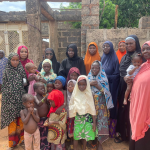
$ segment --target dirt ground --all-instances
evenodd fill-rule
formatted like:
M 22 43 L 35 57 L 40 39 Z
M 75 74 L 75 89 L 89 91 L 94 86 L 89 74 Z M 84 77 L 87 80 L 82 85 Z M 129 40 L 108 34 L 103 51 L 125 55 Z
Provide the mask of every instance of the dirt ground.
M 119 144 L 114 143 L 114 139 L 110 139 L 112 138 L 109 139 L 105 142 L 103 144 L 103 149 L 106 150 L 129 150 L 129 144 L 127 142 L 117 143 Z M 8 128 L 6 127 L 5 129 L 1 130 L 0 131 L 0 150 L 7 150 L 8 146 Z M 20 146 L 16 146 L 18 147 L 14 148 L 14 150 L 25 150 Z M 0 113 L 1 111 L 1 94 L 0 96 Z

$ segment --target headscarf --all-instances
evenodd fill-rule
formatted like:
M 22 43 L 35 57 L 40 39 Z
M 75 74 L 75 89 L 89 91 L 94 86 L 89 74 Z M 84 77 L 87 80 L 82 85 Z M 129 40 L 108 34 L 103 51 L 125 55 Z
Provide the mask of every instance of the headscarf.
M 136 50 L 132 52 L 128 52 L 127 50 L 127 54 L 123 56 L 121 62 L 120 61 L 120 66 L 119 71 L 120 69 L 120 75 L 123 77 L 127 74 L 126 71 L 130 64 L 131 64 L 131 60 L 132 56 L 134 53 L 134 52 L 141 53 L 141 49 L 138 37 L 135 35 L 131 35 L 127 37 L 131 37 L 135 39 L 136 46 Z
M 19 65 L 15 68 L 11 65 L 11 60 L 13 56 L 20 56 L 16 53 L 11 53 L 8 58 L 8 62 L 5 68 L 3 75 L 2 96 L 2 120 L 1 129 L 4 128 L 10 124 L 16 117 L 20 117 L 20 112 L 23 108 L 22 100 L 21 99 L 23 94 L 25 94 L 25 92 L 23 84 L 23 78 L 26 78 L 26 75 L 23 67 L 19 61 Z
M 87 77 L 84 75 L 82 75 L 78 77 L 77 83 L 74 88 L 74 90 L 71 97 L 69 105 L 69 117 L 72 118 L 76 116 L 76 112 L 77 113 L 80 115 L 84 115 L 88 113 L 92 115 L 96 115 L 95 105 L 94 102 L 92 93 L 90 88 L 90 84 Z M 78 87 L 78 82 L 79 82 L 81 78 L 86 80 L 87 84 L 87 86 L 85 90 L 84 91 L 80 91 Z
M 54 101 L 55 105 L 55 108 L 51 107 L 49 112 L 47 116 L 47 118 L 48 116 L 49 118 L 51 113 L 55 113 L 58 108 L 64 104 L 64 96 L 62 92 L 58 90 L 55 89 L 53 90 L 49 93 L 49 95 L 47 99 L 50 100 Z
M 90 42 L 92 43 L 89 43 L 86 53 L 84 60 L 84 62 L 86 70 L 86 72 L 87 76 L 91 68 L 92 63 L 96 60 L 100 61 L 101 60 L 100 55 L 99 53 L 97 44 L 94 42 Z M 92 56 L 89 51 L 90 44 L 91 45 L 95 45 L 96 49 L 96 54 Z
M 55 79 L 57 75 L 53 72 L 52 63 L 49 59 L 45 59 L 42 64 L 42 69 L 40 73 L 42 78 L 43 77 L 44 79 L 45 72 L 43 68 L 44 63 L 49 63 L 51 66 L 50 73 L 52 74 L 49 76 L 53 76 L 53 78 L 50 78 L 54 80 Z
M 79 57 L 78 56 L 78 50 L 76 45 L 74 44 L 69 44 L 71 45 L 67 46 L 66 55 L 67 56 L 69 60 L 75 61 L 81 58 Z M 74 56 L 71 58 L 69 57 L 68 52 L 69 48 L 72 48 L 74 51 Z
M 33 63 L 33 61 L 32 60 L 28 59 L 28 55 L 27 54 L 27 58 L 23 61 L 21 60 L 20 53 L 21 49 L 24 48 L 26 49 L 28 54 L 29 54 L 28 52 L 28 48 L 26 46 L 22 45 L 23 46 L 19 46 L 17 52 L 17 53 L 19 56 L 20 61 L 26 73 L 27 77 L 28 77 L 29 74 L 25 68 L 25 65 L 30 62 Z
M 63 87 L 64 87 L 66 83 L 66 79 L 62 76 L 57 76 L 55 79 L 55 81 L 58 80 L 62 83 Z
M 67 114 L 68 118 L 69 116 L 69 104 L 71 97 L 72 93 L 70 93 L 67 89 L 67 109 L 66 107 Z M 67 86 L 68 86 L 70 82 L 74 82 L 73 83 L 75 87 L 77 81 L 73 80 L 69 80 L 67 84 Z
M 122 57 L 126 54 L 126 50 L 123 52 L 122 52 L 118 49 L 116 53 L 117 56 L 120 64 Z M 118 45 L 118 47 L 119 47 L 121 43 L 125 43 L 125 41 L 120 41 Z
M 72 67 L 69 71 L 67 78 L 67 84 L 70 79 L 70 74 L 74 73 L 74 72 L 78 74 L 79 76 L 80 74 L 80 72 L 78 68 L 74 67 Z
M 100 70 L 98 74 L 96 75 L 98 76 L 93 76 L 91 70 L 90 71 L 88 75 L 89 82 L 90 81 L 95 80 L 97 81 L 99 86 L 103 88 L 104 88 L 104 93 L 106 101 L 107 109 L 113 108 L 114 107 L 112 97 L 110 92 L 109 85 L 106 73 L 105 72 L 103 68 L 102 70 L 102 65 L 100 61 L 96 61 L 94 62 L 98 62 L 100 67 Z M 93 85 L 91 89 L 93 94 L 95 95 L 95 94 L 99 95 L 101 92 L 95 87 Z
M 3 58 L 0 59 L 0 84 L 2 84 L 3 72 L 8 61 L 8 60 L 5 56 L 5 54 L 3 50 L 0 50 L 0 52 L 4 53 L 3 54 Z

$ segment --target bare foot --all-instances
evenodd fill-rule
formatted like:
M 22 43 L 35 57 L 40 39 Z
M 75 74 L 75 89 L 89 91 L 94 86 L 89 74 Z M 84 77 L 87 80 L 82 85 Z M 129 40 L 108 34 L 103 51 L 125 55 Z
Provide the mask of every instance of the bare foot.
M 125 98 L 123 104 L 126 105 L 127 105 L 127 100 Z

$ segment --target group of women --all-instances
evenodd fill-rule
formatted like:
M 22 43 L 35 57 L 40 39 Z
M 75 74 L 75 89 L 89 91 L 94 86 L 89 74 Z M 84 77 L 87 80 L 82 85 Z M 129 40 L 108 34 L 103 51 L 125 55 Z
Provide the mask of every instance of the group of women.
M 144 43 L 142 47 L 140 47 L 139 40 L 136 35 L 129 35 L 125 41 L 120 41 L 118 45 L 119 50 L 115 53 L 112 42 L 108 41 L 105 42 L 102 47 L 103 51 L 102 57 L 100 57 L 97 44 L 95 42 L 91 42 L 88 46 L 84 59 L 78 56 L 78 52 L 76 44 L 71 44 L 67 47 L 66 54 L 67 58 L 63 60 L 61 64 L 57 61 L 54 50 L 48 47 L 45 51 L 45 58 L 51 60 L 53 69 L 55 74 L 60 75 L 67 78 L 69 71 L 73 66 L 79 69 L 81 75 L 88 75 L 91 69 L 92 63 L 97 60 L 101 62 L 104 70 L 107 76 L 109 84 L 109 88 L 112 98 L 114 107 L 109 110 L 110 114 L 109 121 L 109 133 L 110 137 L 115 137 L 114 141 L 117 143 L 123 142 L 122 141 L 131 139 L 130 142 L 130 150 L 142 150 L 140 149 L 149 150 L 150 148 L 150 142 L 148 142 L 150 138 L 150 132 L 149 128 L 150 122 L 149 100 L 150 94 L 150 90 L 149 86 L 150 80 L 149 76 L 150 72 L 150 41 Z M 136 52 L 143 54 L 143 63 L 140 71 L 133 81 L 130 77 L 126 77 L 126 71 L 131 63 L 132 55 Z M 28 49 L 24 46 L 20 46 L 17 53 L 18 53 L 20 61 L 26 73 L 27 78 L 29 73 L 25 70 L 25 65 L 29 62 L 33 63 L 33 61 L 28 58 Z M 8 60 L 5 56 L 3 51 L 0 51 L 0 88 L 2 84 L 2 75 Z M 128 82 L 133 82 L 132 91 L 130 95 L 130 101 L 128 101 L 127 105 L 123 105 L 124 96 Z M 7 108 L 3 110 L 1 128 L 3 128 L 10 125 L 14 118 L 6 118 L 4 111 L 5 112 L 13 108 Z M 41 71 L 42 67 L 42 62 L 38 66 L 38 71 Z M 11 101 L 11 97 L 7 97 Z M 14 115 L 18 117 L 15 113 Z

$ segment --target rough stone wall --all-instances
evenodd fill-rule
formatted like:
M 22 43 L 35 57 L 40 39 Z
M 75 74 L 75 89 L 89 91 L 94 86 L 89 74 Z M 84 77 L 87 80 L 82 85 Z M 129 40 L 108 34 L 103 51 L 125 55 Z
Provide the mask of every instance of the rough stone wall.
M 57 58 L 60 62 L 64 59 L 66 58 L 66 49 L 69 44 L 73 43 L 77 45 L 78 49 L 78 55 L 81 56 L 81 30 L 79 29 L 58 29 L 58 41 L 59 45 L 58 50 L 58 58 Z
M 149 40 L 150 40 L 150 29 L 140 29 L 136 28 L 136 29 L 125 28 L 123 29 L 95 29 L 87 30 L 86 39 L 86 50 L 88 45 L 91 42 L 96 42 L 98 45 L 99 50 L 100 54 L 101 57 L 103 53 L 102 48 L 103 43 L 108 40 L 112 42 L 115 50 L 116 52 L 118 49 L 118 45 L 119 41 L 124 40 L 125 40 L 126 37 L 133 34 L 138 36 L 137 37 L 139 38 L 140 43 L 141 47 L 143 43 Z
M 139 24 L 139 28 L 142 29 L 150 29 L 150 17 L 142 17 L 141 19 L 140 17 Z

